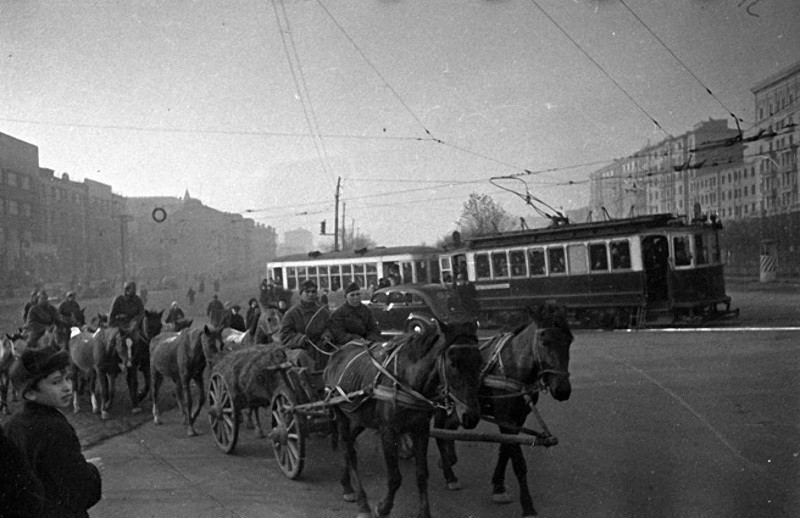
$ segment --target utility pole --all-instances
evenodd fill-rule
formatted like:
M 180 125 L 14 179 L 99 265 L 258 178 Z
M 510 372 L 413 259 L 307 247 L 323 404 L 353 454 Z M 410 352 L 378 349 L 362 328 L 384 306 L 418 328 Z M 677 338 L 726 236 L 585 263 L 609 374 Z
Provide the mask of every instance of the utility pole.
M 122 281 L 126 283 L 126 246 L 125 239 L 126 229 L 127 223 L 133 220 L 132 216 L 125 214 L 119 214 L 120 222 L 121 251 L 121 265 Z
M 337 177 L 337 182 L 335 194 L 335 201 L 334 236 L 334 251 L 339 251 L 339 244 L 338 238 L 339 234 L 338 229 L 338 213 L 339 203 L 340 187 L 341 177 Z
M 342 250 L 344 251 L 346 248 L 345 244 L 346 232 L 346 223 L 345 216 L 346 206 L 346 202 L 343 202 L 342 213 L 342 220 L 341 224 L 342 232 Z

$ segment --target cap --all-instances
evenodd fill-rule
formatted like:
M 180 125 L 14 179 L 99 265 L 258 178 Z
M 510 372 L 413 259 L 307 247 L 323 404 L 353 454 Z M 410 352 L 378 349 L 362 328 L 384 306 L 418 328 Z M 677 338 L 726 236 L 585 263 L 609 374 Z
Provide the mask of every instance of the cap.
M 40 348 L 28 348 L 23 352 L 18 361 L 13 364 L 10 373 L 10 378 L 20 394 L 24 394 L 32 385 L 45 378 L 54 372 L 69 367 L 69 353 L 66 351 L 62 351 L 53 346 L 47 346 Z
M 315 290 L 317 289 L 317 285 L 314 281 L 310 280 L 306 280 L 300 285 L 301 289 L 301 291 L 311 290 Z
M 345 290 L 345 294 L 348 294 L 353 292 L 357 292 L 361 289 L 358 283 L 354 281 L 355 282 L 352 282 L 347 286 Z

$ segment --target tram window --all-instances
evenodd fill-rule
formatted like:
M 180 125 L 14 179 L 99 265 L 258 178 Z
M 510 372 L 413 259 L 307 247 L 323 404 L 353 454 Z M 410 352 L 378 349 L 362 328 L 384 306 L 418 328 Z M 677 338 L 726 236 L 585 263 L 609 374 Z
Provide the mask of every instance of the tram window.
M 341 265 L 342 277 L 342 284 L 345 288 L 351 284 L 353 280 L 352 277 L 352 265 Z
M 329 280 L 327 276 L 322 276 L 322 274 L 319 278 L 319 282 L 318 284 L 320 289 L 328 289 L 329 286 L 328 283 Z
M 527 275 L 525 261 L 525 252 L 522 250 L 515 250 L 509 252 L 509 256 L 511 265 L 511 275 L 514 277 L 523 277 Z
M 607 251 L 605 243 L 589 244 L 589 252 L 591 268 L 592 271 L 608 271 L 608 262 Z
M 423 260 L 416 261 L 416 266 L 417 282 L 422 283 L 428 283 L 429 281 L 428 273 L 427 268 L 427 261 Z
M 611 242 L 610 246 L 611 256 L 611 266 L 613 270 L 622 269 L 630 269 L 631 267 L 630 250 L 628 241 L 618 241 L 616 242 Z
M 695 234 L 694 237 L 695 243 L 696 263 L 697 265 L 704 264 L 708 264 L 709 252 L 707 248 L 708 244 L 704 239 L 704 236 L 701 234 Z
M 289 267 L 286 269 L 287 275 L 287 279 L 288 281 L 287 288 L 291 290 L 295 289 L 297 286 L 297 282 L 296 271 L 294 267 Z
M 430 261 L 430 270 L 429 281 L 432 283 L 437 283 L 440 281 L 439 264 L 437 260 L 434 259 Z
M 691 263 L 691 257 L 688 236 L 677 236 L 673 238 L 674 252 L 674 260 L 675 266 L 689 266 Z
M 528 256 L 530 267 L 530 275 L 533 276 L 541 275 L 545 275 L 545 258 L 543 249 L 535 249 L 528 249 Z
M 506 252 L 495 252 L 491 254 L 492 258 L 493 277 L 509 277 L 508 268 L 508 260 Z
M 488 254 L 475 254 L 476 279 L 487 279 L 491 277 L 491 273 L 489 259 Z
M 570 274 L 581 274 L 588 273 L 589 269 L 586 246 L 582 244 L 567 245 L 567 249 L 569 260 Z
M 404 261 L 401 263 L 402 267 L 402 278 L 404 283 L 408 283 L 417 282 L 413 278 L 412 263 L 408 261 Z
M 548 256 L 549 270 L 551 274 L 566 273 L 566 259 L 563 247 L 553 247 L 547 249 Z
M 367 285 L 365 284 L 364 271 L 364 264 L 354 264 L 353 267 L 354 278 L 359 285 L 363 287 Z

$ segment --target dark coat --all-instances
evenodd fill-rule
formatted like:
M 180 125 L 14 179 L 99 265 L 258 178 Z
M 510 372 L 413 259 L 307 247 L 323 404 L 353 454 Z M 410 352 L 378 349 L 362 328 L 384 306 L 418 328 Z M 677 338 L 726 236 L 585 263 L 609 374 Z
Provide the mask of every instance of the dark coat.
M 0 482 L 0 516 L 10 518 L 37 518 L 43 515 L 45 502 L 44 497 L 44 488 L 31 469 L 24 455 L 20 450 L 5 434 L 0 427 Z
M 217 299 L 213 299 L 208 305 L 206 313 L 210 319 L 212 326 L 218 327 L 222 324 L 226 317 L 225 312 L 226 314 L 225 308 L 222 302 Z
M 98 502 L 102 495 L 100 473 L 94 465 L 87 462 L 81 452 L 80 444 L 75 431 L 64 416 L 58 409 L 26 401 L 22 411 L 11 417 L 6 426 L 6 432 L 10 440 L 21 450 L 36 476 L 42 483 L 45 501 L 44 517 L 88 517 L 87 510 Z
M 245 322 L 247 329 L 253 329 L 255 326 L 260 314 L 260 310 L 258 306 L 253 307 L 249 307 L 246 315 Z
M 80 307 L 77 301 L 73 300 L 66 299 L 60 304 L 58 308 L 58 312 L 61 316 L 65 317 L 66 321 L 69 321 L 73 315 L 77 315 L 80 311 Z
M 145 310 L 144 305 L 141 299 L 138 295 L 133 294 L 129 296 L 121 295 L 116 298 L 113 303 L 109 315 L 109 321 L 112 325 L 120 316 L 123 322 L 128 322 L 137 317 L 144 315 Z
M 305 339 L 305 331 L 308 324 L 312 317 L 322 306 L 314 302 L 300 302 L 289 309 L 283 317 L 281 322 L 280 335 L 280 339 L 284 346 L 290 348 L 306 348 Z
M 229 327 L 238 331 L 244 332 L 247 328 L 245 324 L 244 318 L 238 313 L 230 315 L 229 323 Z
M 343 345 L 354 340 L 366 339 L 370 341 L 376 341 L 381 339 L 381 332 L 377 322 L 368 308 L 363 304 L 359 303 L 358 307 L 344 303 L 331 314 L 330 323 L 330 327 L 333 337 L 333 343 L 336 345 Z

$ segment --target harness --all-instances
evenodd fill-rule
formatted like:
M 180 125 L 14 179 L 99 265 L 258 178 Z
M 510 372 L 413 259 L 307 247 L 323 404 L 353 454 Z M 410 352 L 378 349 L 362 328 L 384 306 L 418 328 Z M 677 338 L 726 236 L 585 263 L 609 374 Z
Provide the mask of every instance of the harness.
M 342 371 L 334 389 L 349 402 L 354 403 L 356 409 L 369 398 L 390 403 L 406 409 L 419 410 L 426 410 L 443 409 L 450 415 L 454 409 L 453 401 L 461 403 L 451 392 L 444 370 L 445 366 L 440 355 L 436 360 L 436 366 L 443 381 L 443 387 L 439 396 L 433 400 L 428 398 L 398 378 L 398 354 L 405 344 L 401 344 L 392 350 L 390 354 L 381 362 L 372 354 L 372 349 L 379 346 L 385 346 L 385 342 L 368 345 L 364 344 L 364 350 L 351 358 Z M 371 385 L 365 389 L 365 397 L 357 402 L 351 401 L 340 385 L 347 370 L 356 360 L 366 354 L 377 371 Z M 452 344 L 453 348 L 473 346 L 466 344 Z M 379 383 L 383 375 L 389 383 Z M 393 363 L 392 372 L 388 368 Z

